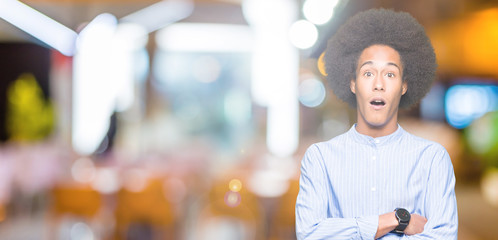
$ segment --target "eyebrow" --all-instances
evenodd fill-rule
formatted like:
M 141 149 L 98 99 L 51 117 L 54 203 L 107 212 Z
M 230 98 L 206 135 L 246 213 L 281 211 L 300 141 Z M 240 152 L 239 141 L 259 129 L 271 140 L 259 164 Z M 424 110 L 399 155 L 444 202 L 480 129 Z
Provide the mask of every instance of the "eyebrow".
M 373 65 L 373 62 L 371 61 L 368 61 L 364 62 L 361 66 L 360 65 L 358 69 L 360 69 L 365 65 L 369 64 Z M 396 64 L 392 62 L 388 62 L 387 65 L 389 65 L 397 67 L 400 72 L 401 70 L 401 68 Z

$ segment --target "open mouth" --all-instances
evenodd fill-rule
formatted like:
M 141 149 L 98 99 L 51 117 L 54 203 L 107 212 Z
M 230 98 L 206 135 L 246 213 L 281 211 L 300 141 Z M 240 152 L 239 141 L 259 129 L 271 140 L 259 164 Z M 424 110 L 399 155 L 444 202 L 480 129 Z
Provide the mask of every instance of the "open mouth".
M 384 106 L 385 104 L 385 102 L 381 100 L 374 100 L 370 102 L 371 105 L 378 106 Z

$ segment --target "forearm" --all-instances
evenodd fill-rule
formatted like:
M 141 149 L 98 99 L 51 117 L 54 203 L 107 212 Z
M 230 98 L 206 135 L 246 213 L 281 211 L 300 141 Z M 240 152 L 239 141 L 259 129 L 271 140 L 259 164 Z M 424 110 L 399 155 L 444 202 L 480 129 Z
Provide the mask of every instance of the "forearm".
M 388 212 L 390 213 L 386 213 L 379 216 L 377 231 L 375 237 L 375 239 L 379 238 L 385 235 L 395 229 L 398 224 L 394 212 Z
M 457 232 L 456 225 L 454 228 L 440 229 L 433 229 L 426 231 L 422 232 L 424 233 L 408 236 L 409 235 L 404 235 L 402 239 L 409 240 L 434 240 L 441 239 L 456 240 L 458 235 Z
M 309 224 L 308 220 L 303 221 L 298 218 L 296 224 L 297 237 L 299 240 L 310 239 L 373 239 L 377 229 L 379 217 L 377 216 L 365 216 L 367 217 L 351 218 L 328 218 L 318 222 L 315 224 Z
M 441 222 L 441 219 L 436 218 L 431 220 L 429 219 L 422 233 L 413 235 L 404 235 L 402 239 L 427 239 L 425 240 L 434 239 L 457 239 L 458 230 L 458 221 L 455 215 L 455 218 L 451 219 L 447 222 Z

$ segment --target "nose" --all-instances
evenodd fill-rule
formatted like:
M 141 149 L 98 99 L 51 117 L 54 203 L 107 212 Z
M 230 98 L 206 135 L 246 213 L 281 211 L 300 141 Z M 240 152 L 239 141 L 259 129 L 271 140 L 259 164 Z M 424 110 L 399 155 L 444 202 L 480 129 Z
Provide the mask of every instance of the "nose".
M 376 76 L 374 80 L 373 87 L 374 87 L 374 91 L 382 91 L 386 90 L 384 88 L 384 81 L 381 76 Z

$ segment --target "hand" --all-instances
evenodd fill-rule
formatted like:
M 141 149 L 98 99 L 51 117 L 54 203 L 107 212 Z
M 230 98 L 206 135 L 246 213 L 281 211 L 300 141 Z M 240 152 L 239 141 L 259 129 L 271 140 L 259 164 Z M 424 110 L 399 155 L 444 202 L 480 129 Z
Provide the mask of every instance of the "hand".
M 426 225 L 427 220 L 426 218 L 417 214 L 411 214 L 410 222 L 404 231 L 405 234 L 408 235 L 412 235 L 420 233 L 422 233 L 424 229 L 425 223 Z

